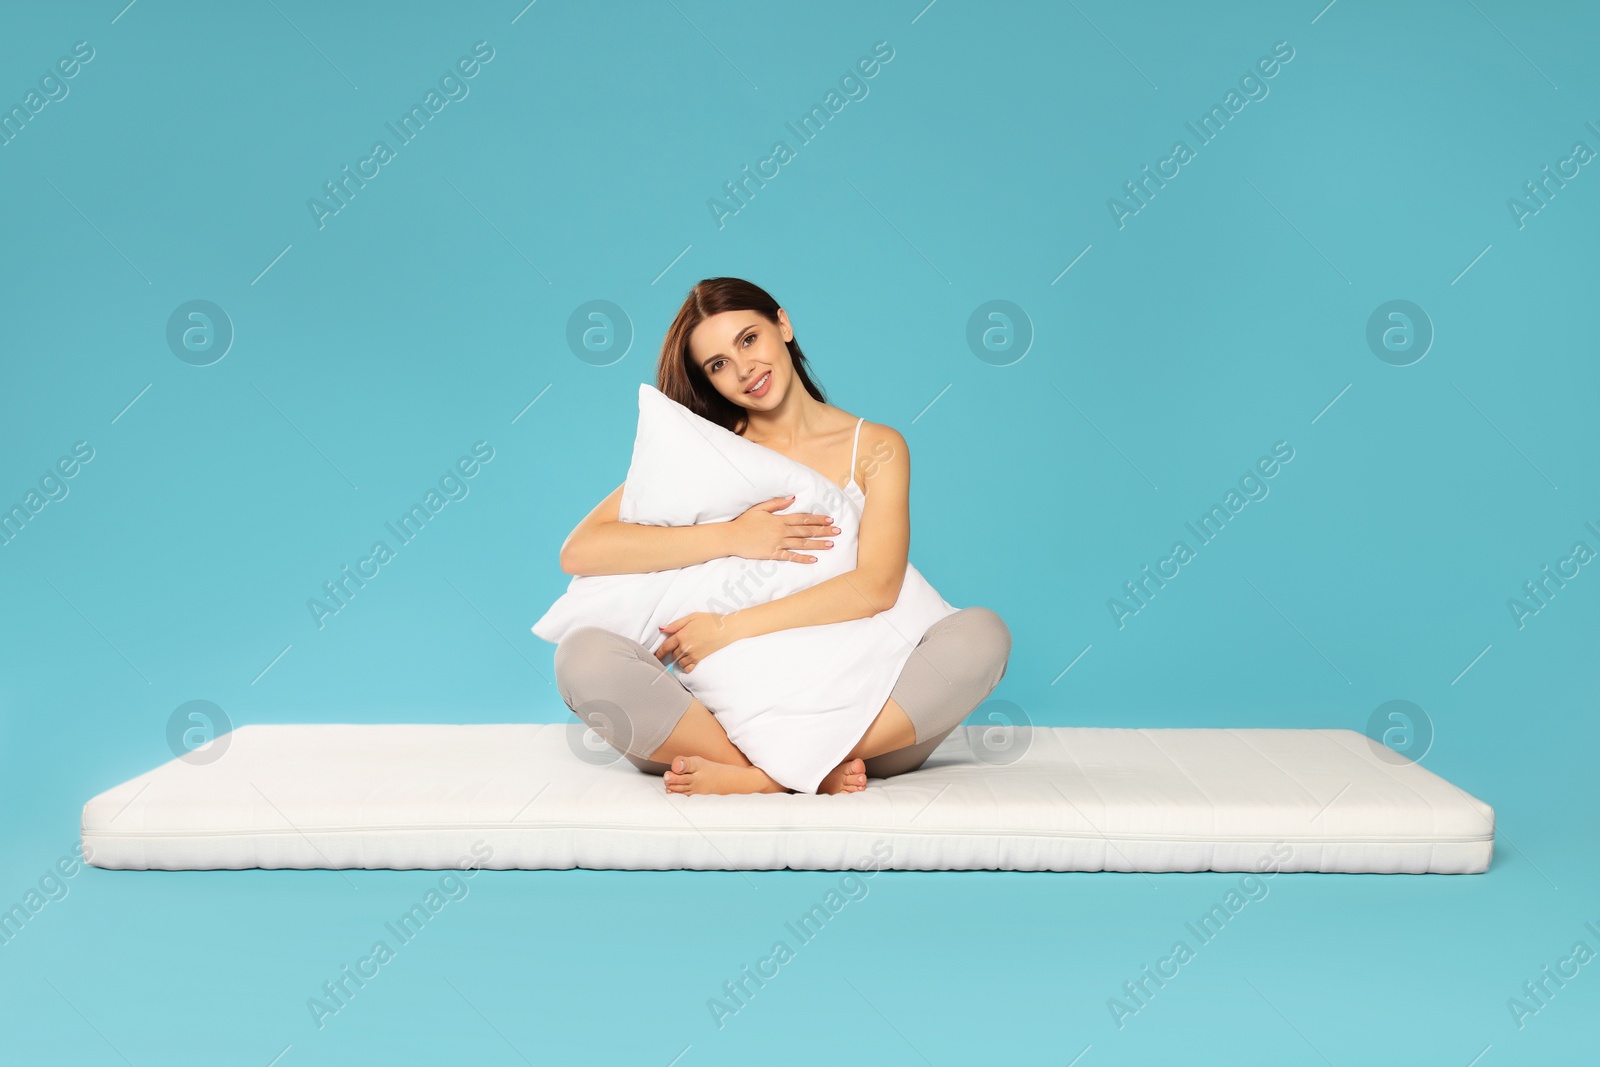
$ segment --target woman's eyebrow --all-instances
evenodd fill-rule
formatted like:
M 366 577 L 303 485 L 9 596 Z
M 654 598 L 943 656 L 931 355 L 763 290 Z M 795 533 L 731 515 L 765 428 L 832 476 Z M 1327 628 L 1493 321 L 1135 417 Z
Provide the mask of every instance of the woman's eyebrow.
M 741 328 L 732 338 L 731 346 L 736 347 L 739 341 L 745 333 L 756 328 L 756 324 L 752 323 Z M 720 356 L 722 353 L 713 353 L 702 361 L 702 370 L 712 361 Z

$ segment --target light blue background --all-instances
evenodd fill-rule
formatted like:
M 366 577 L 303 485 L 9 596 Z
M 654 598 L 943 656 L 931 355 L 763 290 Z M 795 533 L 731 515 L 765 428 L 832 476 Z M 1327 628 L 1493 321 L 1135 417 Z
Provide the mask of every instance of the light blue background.
M 1239 880 L 1235 874 L 884 873 L 720 1032 L 705 1004 L 841 878 L 837 872 L 486 872 L 319 1032 L 305 1003 L 433 884 L 437 872 L 81 872 L 0 951 L 7 1052 L 19 1062 L 172 1064 L 511 1063 L 976 1062 L 1002 1049 L 1028 1062 L 1535 1063 L 1593 1054 L 1600 965 L 1592 962 L 1519 1031 L 1506 1003 L 1600 924 L 1594 777 L 1600 570 L 1590 564 L 1520 629 L 1506 602 L 1580 540 L 1599 550 L 1594 303 L 1600 174 L 1588 165 L 1520 229 L 1506 203 L 1600 124 L 1594 8 L 1487 0 L 1429 3 L 899 3 L 351 4 L 108 2 L 8 5 L 0 48 L 0 103 L 9 108 L 80 39 L 95 56 L 0 152 L 6 218 L 0 262 L 0 503 L 9 508 L 79 439 L 95 456 L 0 554 L 4 633 L 0 905 L 19 900 L 74 843 L 86 799 L 167 759 L 166 721 L 186 700 L 215 700 L 235 723 L 565 721 L 547 646 L 527 629 L 567 585 L 555 562 L 561 539 L 626 473 L 638 390 L 688 286 L 716 274 L 750 277 L 782 301 L 833 404 L 904 432 L 915 455 L 913 560 L 950 602 L 999 610 L 1016 639 L 1002 697 L 1043 725 L 1362 728 L 1385 700 L 1415 701 L 1435 735 L 1423 763 L 1497 808 L 1494 867 L 1481 877 L 1282 876 L 1119 1032 L 1106 1003 Z M 481 439 L 495 458 L 347 607 L 318 630 L 305 603 Z M 1118 629 L 1106 604 L 1280 439 L 1295 458 L 1140 614 Z M 321 230 L 305 205 L 480 40 L 495 58 Z M 1295 57 L 1122 229 L 1106 205 L 1281 40 Z M 1421 362 L 1392 367 L 1366 346 L 1367 317 L 1394 298 L 1420 304 L 1437 333 Z M 194 298 L 220 304 L 237 333 L 225 359 L 197 368 L 167 348 L 168 316 Z M 595 367 L 567 346 L 573 309 L 600 298 L 622 306 L 636 335 L 626 357 Z M 967 347 L 968 317 L 995 298 L 1023 308 L 1034 339 L 1021 361 L 995 367 Z M 785 130 L 880 40 L 895 54 L 810 145 Z M 781 137 L 797 156 L 720 229 L 707 203 Z

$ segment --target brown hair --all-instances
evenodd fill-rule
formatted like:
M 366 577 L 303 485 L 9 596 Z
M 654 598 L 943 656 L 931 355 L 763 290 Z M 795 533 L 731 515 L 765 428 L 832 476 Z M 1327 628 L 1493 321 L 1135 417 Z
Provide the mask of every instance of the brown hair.
M 689 336 L 707 317 L 727 311 L 753 310 L 777 326 L 779 305 L 764 289 L 746 280 L 729 277 L 701 279 L 692 287 L 666 334 L 658 362 L 656 386 L 663 394 L 710 421 L 742 435 L 748 424 L 746 410 L 720 394 L 690 357 Z M 805 357 L 796 338 L 786 342 L 797 378 L 814 399 L 827 403 L 822 387 L 811 378 Z

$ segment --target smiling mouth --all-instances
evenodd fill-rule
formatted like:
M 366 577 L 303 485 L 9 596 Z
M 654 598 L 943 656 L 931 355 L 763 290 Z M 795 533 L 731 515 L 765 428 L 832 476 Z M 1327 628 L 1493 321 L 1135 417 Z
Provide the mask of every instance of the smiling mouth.
M 770 370 L 762 375 L 752 386 L 744 391 L 746 393 L 752 393 L 762 388 L 767 383 L 770 378 Z

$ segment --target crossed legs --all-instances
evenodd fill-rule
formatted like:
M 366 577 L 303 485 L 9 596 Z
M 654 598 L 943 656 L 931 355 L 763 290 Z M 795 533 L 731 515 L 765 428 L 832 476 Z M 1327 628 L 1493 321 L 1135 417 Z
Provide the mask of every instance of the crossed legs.
M 684 688 L 646 648 L 634 641 L 594 626 L 571 631 L 557 647 L 555 662 L 558 690 L 574 713 L 642 772 L 662 775 L 669 792 L 739 793 L 788 791 L 750 762 L 728 737 L 713 714 Z M 929 627 L 904 667 L 889 700 L 844 760 L 819 783 L 818 793 L 849 792 L 864 788 L 868 777 L 884 778 L 917 769 L 960 722 L 989 695 L 1006 672 L 1011 642 L 1009 630 L 993 610 L 977 607 L 960 610 Z

